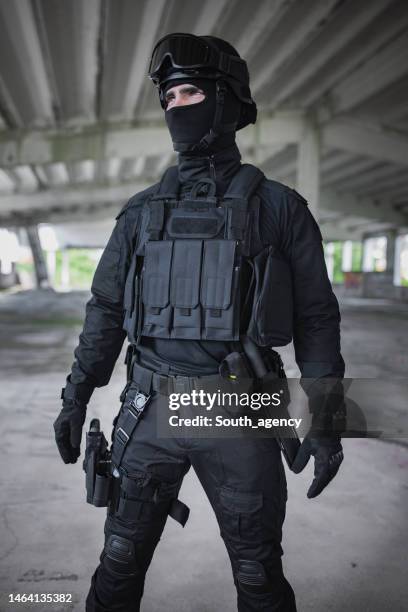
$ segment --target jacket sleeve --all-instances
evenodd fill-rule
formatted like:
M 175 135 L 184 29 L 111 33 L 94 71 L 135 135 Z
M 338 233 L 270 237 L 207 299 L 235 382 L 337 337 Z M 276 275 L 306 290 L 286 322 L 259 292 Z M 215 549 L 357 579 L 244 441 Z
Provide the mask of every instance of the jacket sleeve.
M 64 397 L 81 399 L 84 403 L 88 402 L 95 387 L 101 387 L 107 385 L 111 377 L 114 366 L 121 351 L 126 334 L 122 328 L 123 320 L 123 297 L 126 278 L 130 263 L 132 248 L 132 241 L 131 228 L 135 229 L 136 225 L 134 219 L 130 219 L 130 214 L 126 210 L 117 217 L 117 223 L 103 252 L 95 272 L 91 287 L 92 296 L 86 305 L 86 314 L 82 332 L 79 337 L 79 342 L 74 352 L 75 358 L 70 374 L 67 378 L 67 385 L 65 389 Z
M 294 331 L 293 335 L 296 360 L 304 380 L 325 377 L 343 378 L 344 374 L 344 363 L 340 350 L 340 315 L 338 303 L 331 286 L 326 267 L 321 234 L 319 228 L 310 211 L 305 200 L 295 192 L 286 194 L 286 226 L 282 243 L 282 250 L 291 264 L 294 296 Z

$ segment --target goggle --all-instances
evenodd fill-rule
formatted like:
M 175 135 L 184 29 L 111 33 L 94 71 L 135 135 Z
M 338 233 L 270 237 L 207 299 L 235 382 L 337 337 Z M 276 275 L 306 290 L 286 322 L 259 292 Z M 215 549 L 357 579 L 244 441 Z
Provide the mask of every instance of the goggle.
M 149 66 L 148 74 L 155 84 L 159 84 L 161 75 L 161 68 L 167 57 L 171 60 L 172 67 L 185 69 L 206 68 L 211 69 L 211 68 L 231 76 L 241 82 L 245 83 L 248 80 L 246 62 L 237 57 L 221 52 L 209 43 L 191 34 L 175 33 L 166 36 L 159 40 L 153 51 Z

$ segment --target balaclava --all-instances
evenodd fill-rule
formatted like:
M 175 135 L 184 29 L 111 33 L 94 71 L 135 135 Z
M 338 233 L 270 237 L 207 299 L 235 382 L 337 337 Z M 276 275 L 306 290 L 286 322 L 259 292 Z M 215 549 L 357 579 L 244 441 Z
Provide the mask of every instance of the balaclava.
M 213 124 L 216 108 L 216 84 L 214 79 L 181 78 L 169 81 L 164 88 L 164 94 L 172 87 L 185 83 L 192 84 L 203 91 L 205 99 L 200 102 L 187 105 L 174 107 L 165 111 L 165 118 L 173 143 L 174 150 L 180 152 L 201 155 L 211 155 L 235 143 L 235 129 L 219 135 L 204 151 L 197 146 L 203 137 L 208 134 Z M 222 116 L 222 123 L 237 125 L 241 110 L 241 102 L 226 84 L 225 98 Z

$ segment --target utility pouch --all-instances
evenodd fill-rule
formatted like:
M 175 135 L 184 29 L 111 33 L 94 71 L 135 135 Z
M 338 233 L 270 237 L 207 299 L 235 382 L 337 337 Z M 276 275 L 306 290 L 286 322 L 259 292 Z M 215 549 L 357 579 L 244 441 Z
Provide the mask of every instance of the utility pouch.
M 144 310 L 143 330 L 142 335 L 165 337 L 170 337 L 171 312 L 170 295 L 170 273 L 172 265 L 173 247 L 173 241 L 148 241 L 145 247 L 145 256 L 142 293 L 142 299 Z
M 108 506 L 110 496 L 112 480 L 110 454 L 107 441 L 104 435 L 100 430 L 100 423 L 98 419 L 93 419 L 90 424 L 90 428 L 86 435 L 86 445 L 85 458 L 83 464 L 83 468 L 86 474 L 86 482 L 87 502 L 97 507 L 104 507 Z
M 222 377 L 232 381 L 240 382 L 240 380 L 253 378 L 254 376 L 252 369 L 244 353 L 235 351 L 228 354 L 221 362 L 219 368 L 219 372 Z
M 201 287 L 201 303 L 204 309 L 204 323 L 203 338 L 217 340 L 236 340 L 239 336 L 238 312 L 239 302 L 239 267 L 235 265 L 236 240 L 212 240 L 204 242 L 204 248 Z
M 171 293 L 171 303 L 174 310 L 173 314 L 172 337 L 181 338 L 200 339 L 201 329 L 200 284 L 200 276 L 202 253 L 203 249 L 201 240 L 177 240 L 174 244 L 170 295 Z
M 254 274 L 255 278 L 254 303 L 248 327 L 247 334 L 258 346 L 283 346 L 291 342 L 293 333 L 293 294 L 290 265 L 278 254 L 274 247 L 267 247 L 254 258 Z

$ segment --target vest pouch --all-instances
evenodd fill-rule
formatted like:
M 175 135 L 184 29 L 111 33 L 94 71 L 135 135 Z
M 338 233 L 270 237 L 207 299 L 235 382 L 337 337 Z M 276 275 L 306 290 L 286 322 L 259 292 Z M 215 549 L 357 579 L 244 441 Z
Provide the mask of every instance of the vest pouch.
M 253 309 L 248 328 L 247 335 L 259 346 L 283 346 L 291 342 L 293 333 L 293 295 L 290 266 L 279 254 L 274 247 L 268 247 L 259 253 L 253 260 L 254 264 L 255 284 Z
M 170 274 L 172 263 L 173 245 L 173 241 L 148 241 L 145 246 L 145 254 L 142 289 L 143 316 L 142 335 L 153 337 L 170 338 L 170 331 L 172 308 L 170 302 Z
M 173 323 L 171 333 L 171 338 L 188 339 L 200 339 L 201 335 L 200 279 L 203 244 L 201 240 L 176 240 L 174 243 L 171 276 L 170 298 L 173 309 Z
M 214 340 L 235 340 L 239 338 L 239 319 L 237 310 L 239 309 L 239 267 L 235 265 L 235 258 L 236 240 L 212 240 L 204 242 L 200 300 L 204 311 L 204 324 L 202 334 L 202 338 Z

